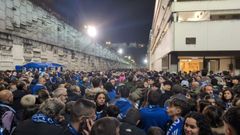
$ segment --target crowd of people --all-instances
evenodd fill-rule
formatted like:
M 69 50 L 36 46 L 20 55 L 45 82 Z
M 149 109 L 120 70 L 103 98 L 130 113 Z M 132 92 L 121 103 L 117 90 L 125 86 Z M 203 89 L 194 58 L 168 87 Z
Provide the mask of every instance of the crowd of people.
M 204 70 L 197 72 L 183 72 L 175 73 L 140 70 L 114 70 L 102 72 L 98 71 L 90 72 L 63 71 L 59 72 L 49 70 L 41 72 L 37 71 L 26 71 L 22 72 L 10 71 L 0 72 L 0 135 L 240 135 L 240 76 L 235 76 L 226 71 L 216 74 Z

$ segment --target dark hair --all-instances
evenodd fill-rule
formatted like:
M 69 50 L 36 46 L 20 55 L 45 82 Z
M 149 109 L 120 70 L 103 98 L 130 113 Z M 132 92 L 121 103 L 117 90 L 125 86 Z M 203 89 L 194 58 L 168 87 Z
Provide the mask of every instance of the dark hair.
M 190 108 L 189 106 L 190 106 L 186 101 L 176 98 L 174 98 L 174 100 L 173 98 L 171 102 L 170 100 L 170 106 L 173 106 L 179 108 L 181 110 L 181 114 L 179 114 L 183 117 L 189 112 Z
M 234 95 L 233 91 L 229 88 L 228 88 L 222 91 L 222 95 L 221 99 L 225 102 L 227 102 L 227 101 L 224 96 L 224 94 L 227 90 L 228 91 L 232 94 L 232 98 L 229 100 L 232 101 L 234 97 Z
M 229 108 L 226 113 L 224 113 L 223 117 L 223 121 L 228 124 L 232 127 L 236 134 L 237 135 L 239 135 L 240 133 L 240 123 L 239 125 L 240 119 L 240 107 L 231 107 L 233 108 Z
M 22 81 L 18 82 L 16 86 L 18 90 L 23 90 L 26 85 L 26 83 Z
M 134 77 L 132 76 L 134 75 L 129 75 L 127 78 L 128 81 L 131 82 L 132 82 Z
M 126 98 L 128 98 L 130 93 L 130 90 L 128 89 L 129 88 L 124 85 L 121 86 L 117 86 L 119 87 L 117 88 L 119 93 L 120 93 L 121 97 Z
M 108 116 L 111 117 L 117 117 L 119 115 L 120 111 L 118 107 L 114 105 L 110 105 L 108 106 L 106 111 Z
M 92 79 L 92 84 L 94 88 L 101 86 L 100 85 L 101 79 L 96 77 Z
M 199 104 L 199 112 L 201 113 L 204 109 L 206 106 L 211 105 L 208 101 L 204 100 L 200 100 L 198 104 Z
M 96 104 L 95 106 L 94 102 L 91 101 L 86 99 L 80 99 L 76 101 L 72 108 L 71 113 L 71 119 L 72 121 L 76 121 L 80 120 L 78 119 L 79 117 L 89 115 L 88 113 L 90 112 L 87 112 L 91 109 L 95 109 L 96 108 Z
M 105 97 L 105 104 L 107 102 L 108 98 L 108 96 L 103 92 L 98 92 L 95 96 L 94 100 L 97 105 L 97 99 L 99 95 L 103 94 Z
M 214 77 L 211 81 L 211 84 L 214 85 L 218 85 L 218 80 L 215 78 Z
M 38 97 L 39 98 L 37 98 L 39 103 L 41 104 L 42 103 L 46 100 L 50 98 L 50 97 L 49 93 L 45 90 L 39 90 L 37 93 Z
M 140 120 L 141 117 L 139 112 L 138 109 L 134 108 L 130 108 L 132 109 L 129 109 L 127 113 L 125 119 L 124 117 L 124 122 L 134 125 L 136 125 L 137 121 Z
M 201 73 L 202 76 L 207 76 L 208 72 L 208 70 L 204 69 L 203 69 Z
M 196 120 L 196 125 L 198 126 L 199 130 L 199 135 L 212 135 L 212 133 L 211 129 L 206 120 L 204 116 L 205 115 L 203 115 L 200 113 L 194 112 L 190 112 L 190 113 L 186 115 L 184 123 L 186 122 L 187 118 L 192 118 Z M 185 135 L 185 133 L 183 134 Z
M 160 92 L 156 91 L 153 91 L 153 90 L 149 92 L 148 97 L 148 103 L 151 105 L 156 105 L 160 103 L 160 96 L 161 96 Z
M 220 108 L 216 106 L 210 105 L 211 106 L 207 106 L 203 111 L 203 114 L 205 117 L 207 121 L 210 125 L 211 127 L 216 128 L 223 126 L 223 122 L 221 118 L 222 114 L 223 114 L 223 110 Z
M 147 135 L 164 135 L 165 134 L 163 130 L 159 127 L 150 127 L 148 130 Z
M 120 123 L 116 118 L 112 117 L 105 117 L 103 118 L 102 118 L 96 121 L 93 126 L 91 130 L 90 135 L 117 135 L 117 131 L 116 129 L 120 127 Z
M 114 87 L 111 82 L 107 82 L 104 86 L 105 89 L 109 92 L 111 92 L 114 88 Z

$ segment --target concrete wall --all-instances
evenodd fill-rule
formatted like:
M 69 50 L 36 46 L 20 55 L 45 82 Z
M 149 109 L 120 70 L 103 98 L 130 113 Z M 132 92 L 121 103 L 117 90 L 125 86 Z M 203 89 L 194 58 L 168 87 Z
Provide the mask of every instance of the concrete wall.
M 240 39 L 239 37 L 240 33 L 240 20 L 231 20 L 227 21 L 217 21 L 195 22 L 185 22 L 175 23 L 175 43 L 174 50 L 177 51 L 219 51 L 223 50 L 225 51 L 240 50 L 240 45 L 239 47 Z M 196 45 L 186 45 L 186 40 L 185 42 L 186 37 L 196 37 Z
M 86 70 L 100 70 L 104 69 L 106 70 L 112 68 L 120 68 L 127 67 L 127 63 L 115 53 L 94 42 L 93 40 L 83 33 L 80 32 L 53 16 L 52 14 L 45 11 L 41 8 L 34 5 L 28 0 L 0 0 L 0 70 L 13 69 L 16 64 L 23 64 L 30 61 L 36 61 L 41 62 L 50 61 L 59 63 L 64 64 L 67 68 L 71 69 Z

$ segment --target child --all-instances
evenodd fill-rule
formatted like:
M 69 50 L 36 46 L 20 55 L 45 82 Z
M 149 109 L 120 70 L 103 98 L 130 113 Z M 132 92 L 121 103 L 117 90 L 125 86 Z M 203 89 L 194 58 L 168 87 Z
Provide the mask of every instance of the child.
M 171 118 L 173 122 L 168 130 L 166 135 L 182 135 L 182 128 L 184 124 L 184 119 L 183 117 L 187 114 L 189 109 L 188 108 L 188 103 L 186 101 L 179 99 L 176 98 L 171 101 L 169 106 L 167 110 L 168 114 Z

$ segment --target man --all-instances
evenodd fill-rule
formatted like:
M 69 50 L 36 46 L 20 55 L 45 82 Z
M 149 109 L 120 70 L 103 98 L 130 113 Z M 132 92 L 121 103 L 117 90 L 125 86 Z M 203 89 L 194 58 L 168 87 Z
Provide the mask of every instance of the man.
M 16 113 L 14 109 L 10 106 L 12 104 L 13 100 L 13 95 L 11 91 L 7 90 L 4 90 L 0 91 L 0 115 L 1 119 L 0 124 L 0 135 L 1 133 L 4 134 L 11 134 L 13 130 L 17 123 L 16 118 Z
M 233 87 L 232 86 L 233 92 L 237 92 L 240 87 L 240 76 L 237 76 L 233 77 L 232 81 Z
M 139 125 L 140 119 L 140 114 L 138 110 L 133 108 L 129 109 L 129 110 L 126 116 L 126 117 L 121 124 L 120 129 L 120 135 L 145 135 L 145 134 L 144 130 L 141 129 L 136 126 L 138 123 Z
M 228 110 L 227 111 L 223 116 L 224 126 L 225 131 L 225 135 L 240 135 L 240 124 L 239 126 L 240 120 L 240 107 L 233 107 Z
M 24 121 L 18 125 L 13 134 L 14 135 L 65 135 L 64 132 L 64 128 L 62 128 L 59 124 L 59 122 L 61 114 L 64 110 L 65 106 L 63 102 L 62 103 L 59 99 L 53 98 L 49 98 L 51 99 L 48 99 L 41 104 L 39 108 L 39 112 L 33 115 L 32 118 Z
M 78 135 L 89 134 L 92 124 L 93 126 L 93 122 L 96 118 L 95 110 L 96 112 L 96 106 L 93 101 L 92 103 L 90 100 L 83 99 L 79 99 L 79 100 L 75 102 L 71 110 L 71 120 L 69 124 L 67 125 L 67 129 L 64 134 L 67 135 Z
M 130 92 L 130 90 L 124 85 L 121 86 L 120 87 L 119 85 L 118 90 L 120 94 L 120 98 L 117 100 L 116 101 L 114 105 L 116 105 L 119 109 L 120 110 L 119 119 L 122 119 L 126 117 L 127 112 L 131 107 L 132 109 L 132 104 L 130 100 L 128 99 Z
M 163 94 L 160 95 L 160 98 L 159 103 L 160 107 L 164 107 L 165 101 L 171 97 L 171 95 L 172 97 L 174 93 L 172 91 L 172 82 L 170 81 L 165 81 L 163 84 L 163 89 L 161 90 Z
M 170 121 L 170 117 L 168 116 L 167 111 L 163 108 L 161 108 L 158 104 L 160 100 L 160 96 L 161 94 L 157 91 L 150 91 L 148 95 L 148 106 L 141 109 L 140 108 L 141 121 L 139 125 L 140 127 L 141 128 L 145 130 L 146 133 L 150 127 L 155 126 L 162 128 L 164 130 L 166 130 L 167 123 Z
M 33 87 L 31 90 L 31 93 L 35 95 L 37 94 L 39 90 L 45 89 L 46 90 L 47 89 L 45 85 L 46 83 L 46 82 L 45 78 L 41 77 L 40 77 L 37 84 L 34 86 Z
M 56 98 L 60 100 L 64 103 L 66 103 L 68 98 L 67 89 L 65 88 L 56 88 L 58 89 L 54 90 L 52 94 L 54 98 Z
M 93 88 L 91 89 L 87 89 L 86 91 L 86 95 L 85 93 L 86 98 L 90 100 L 94 100 L 96 94 L 100 92 L 104 92 L 107 93 L 106 90 L 105 91 L 102 87 L 101 89 L 101 79 L 97 77 L 92 79 L 92 84 Z

